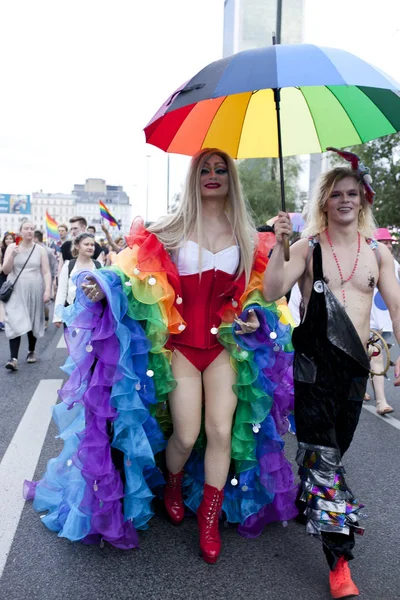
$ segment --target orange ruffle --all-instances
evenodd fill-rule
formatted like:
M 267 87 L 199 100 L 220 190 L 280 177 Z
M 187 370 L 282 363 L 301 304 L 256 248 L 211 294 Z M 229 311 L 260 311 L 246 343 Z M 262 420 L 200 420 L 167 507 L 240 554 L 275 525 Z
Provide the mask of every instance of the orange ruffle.
M 129 233 L 126 237 L 128 247 L 117 255 L 116 264 L 129 279 L 132 286 L 132 293 L 137 300 L 145 304 L 151 304 L 158 303 L 165 323 L 170 333 L 179 334 L 181 325 L 186 325 L 175 304 L 181 293 L 180 281 L 178 272 L 168 253 L 156 236 L 145 229 L 143 220 L 138 216 L 133 222 Z
M 245 290 L 240 299 L 241 306 L 243 305 L 248 297 L 253 291 L 258 290 L 262 293 L 263 289 L 263 283 L 264 273 L 268 263 L 270 251 L 271 251 L 275 244 L 275 235 L 271 232 L 260 232 L 258 235 L 258 244 L 255 255 L 252 271 L 249 282 Z

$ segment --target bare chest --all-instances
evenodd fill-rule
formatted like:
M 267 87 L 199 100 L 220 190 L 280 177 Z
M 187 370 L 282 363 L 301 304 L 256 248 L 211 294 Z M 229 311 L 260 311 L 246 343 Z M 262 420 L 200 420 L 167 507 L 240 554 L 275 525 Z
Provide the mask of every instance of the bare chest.
M 237 244 L 236 240 L 231 228 L 226 228 L 226 229 L 215 231 L 205 229 L 203 232 L 203 239 L 201 244 L 203 248 L 204 248 L 215 254 L 228 247 Z M 190 237 L 191 240 L 200 243 L 196 235 Z
M 337 248 L 334 254 L 329 246 L 321 244 L 323 265 L 323 272 L 325 281 L 329 286 L 332 292 L 338 297 L 343 296 L 343 292 L 358 293 L 362 295 L 372 295 L 378 280 L 379 272 L 378 262 L 375 253 L 365 241 L 361 246 L 359 254 L 357 252 L 357 248 Z

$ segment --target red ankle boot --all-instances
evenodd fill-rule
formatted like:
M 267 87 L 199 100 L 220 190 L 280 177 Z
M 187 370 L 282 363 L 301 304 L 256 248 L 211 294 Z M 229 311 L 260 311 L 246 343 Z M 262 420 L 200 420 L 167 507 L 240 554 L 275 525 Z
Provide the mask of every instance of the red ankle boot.
M 173 474 L 167 470 L 167 480 L 164 492 L 164 501 L 167 512 L 171 521 L 174 525 L 178 525 L 182 523 L 184 516 L 184 508 L 181 485 L 184 473 L 183 470 L 177 474 Z
M 224 495 L 223 490 L 219 491 L 217 488 L 204 484 L 204 496 L 197 512 L 197 516 L 200 538 L 200 547 L 203 559 L 208 563 L 212 564 L 216 562 L 219 556 L 221 549 L 221 542 L 219 532 L 219 521 Z
M 330 572 L 329 583 L 330 581 L 330 590 L 332 598 L 339 599 L 349 598 L 359 596 L 359 590 L 352 580 L 350 570 L 348 563 L 344 557 L 340 557 L 334 570 Z

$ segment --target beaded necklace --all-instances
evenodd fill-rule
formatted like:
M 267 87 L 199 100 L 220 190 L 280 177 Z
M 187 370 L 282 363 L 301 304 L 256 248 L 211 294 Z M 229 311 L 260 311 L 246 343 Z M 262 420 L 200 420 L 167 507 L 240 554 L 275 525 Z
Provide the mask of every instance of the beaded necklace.
M 346 309 L 346 296 L 344 286 L 344 284 L 350 281 L 353 277 L 355 273 L 358 264 L 360 252 L 361 241 L 361 237 L 358 231 L 358 242 L 357 253 L 354 265 L 350 275 L 347 279 L 344 279 L 341 267 L 338 259 L 335 252 L 328 230 L 326 228 L 325 233 L 333 255 L 334 259 L 336 263 L 339 274 L 341 281 L 341 287 L 342 303 L 344 308 Z

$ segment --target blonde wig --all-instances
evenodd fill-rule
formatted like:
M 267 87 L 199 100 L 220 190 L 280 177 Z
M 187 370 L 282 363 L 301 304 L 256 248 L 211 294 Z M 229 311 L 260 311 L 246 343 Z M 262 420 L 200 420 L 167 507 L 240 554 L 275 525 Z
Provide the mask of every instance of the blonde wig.
M 214 154 L 222 158 L 227 166 L 229 182 L 228 194 L 224 208 L 240 249 L 240 261 L 238 269 L 238 278 L 244 271 L 247 283 L 250 277 L 253 261 L 256 237 L 256 231 L 244 199 L 236 167 L 232 158 L 224 152 L 212 147 L 211 149 L 204 149 L 192 158 L 189 169 L 184 190 L 180 202 L 179 208 L 175 214 L 166 216 L 148 228 L 152 232 L 158 237 L 168 251 L 172 252 L 182 247 L 189 237 L 195 234 L 199 248 L 199 260 L 201 268 L 201 249 L 203 245 L 203 232 L 202 203 L 200 181 L 201 172 L 205 162 Z
M 328 221 L 327 214 L 324 210 L 327 202 L 333 191 L 337 183 L 348 177 L 354 178 L 358 183 L 361 201 L 361 208 L 358 219 L 358 229 L 361 234 L 368 238 L 372 237 L 376 224 L 372 213 L 372 209 L 365 196 L 365 189 L 360 175 L 357 171 L 344 167 L 337 167 L 322 174 L 320 178 L 313 197 L 309 204 L 304 211 L 304 215 L 306 222 L 306 226 L 302 233 L 302 238 L 318 235 L 328 228 Z

